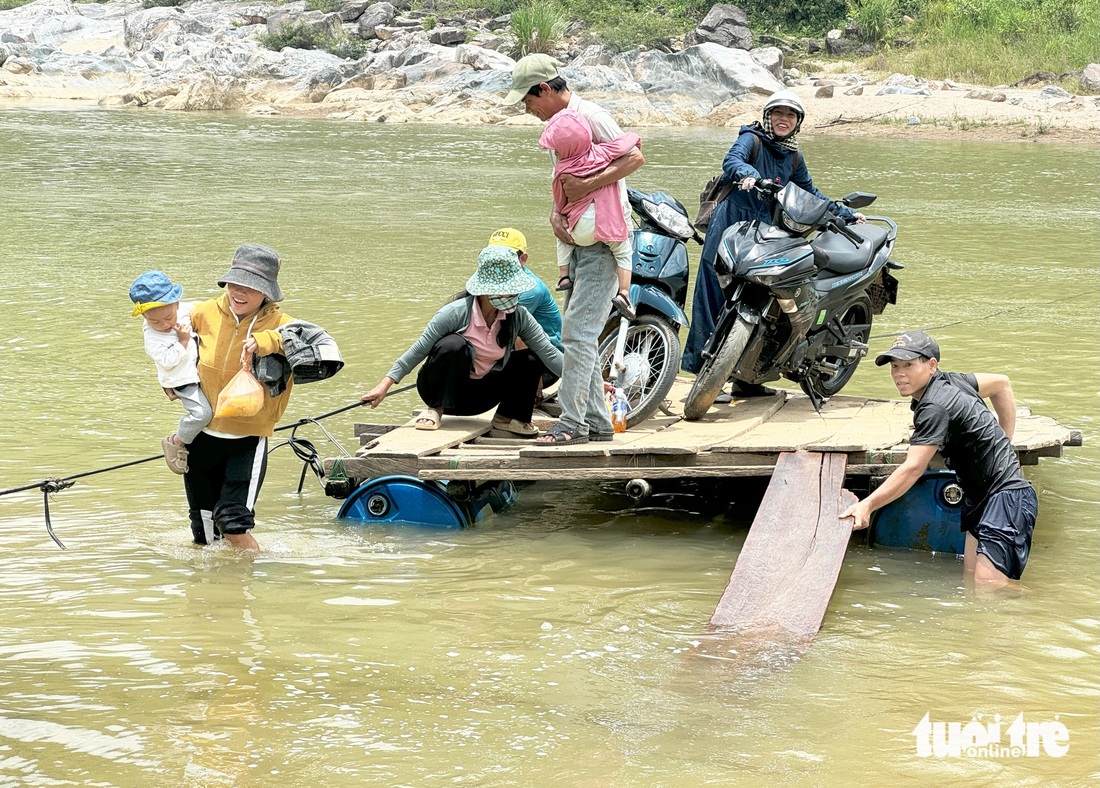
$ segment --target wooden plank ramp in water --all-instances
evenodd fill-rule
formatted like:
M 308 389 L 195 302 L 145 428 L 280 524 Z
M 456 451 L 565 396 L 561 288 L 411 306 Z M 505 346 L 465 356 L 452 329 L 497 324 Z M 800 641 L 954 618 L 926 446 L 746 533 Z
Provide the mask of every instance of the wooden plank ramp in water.
M 841 521 L 838 514 L 857 500 L 855 495 L 842 488 L 847 460 L 842 453 L 782 452 L 725 591 L 712 616 L 708 628 L 708 633 L 761 634 L 785 636 L 807 644 L 819 630 L 842 564 L 851 532 L 851 520 Z

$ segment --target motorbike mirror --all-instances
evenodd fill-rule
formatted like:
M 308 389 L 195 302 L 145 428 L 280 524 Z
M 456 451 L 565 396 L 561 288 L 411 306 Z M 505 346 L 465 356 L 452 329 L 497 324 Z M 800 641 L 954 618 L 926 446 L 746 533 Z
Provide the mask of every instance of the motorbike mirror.
M 877 195 L 865 192 L 853 192 L 842 198 L 841 202 L 851 208 L 857 209 L 865 207 L 873 203 L 876 199 Z

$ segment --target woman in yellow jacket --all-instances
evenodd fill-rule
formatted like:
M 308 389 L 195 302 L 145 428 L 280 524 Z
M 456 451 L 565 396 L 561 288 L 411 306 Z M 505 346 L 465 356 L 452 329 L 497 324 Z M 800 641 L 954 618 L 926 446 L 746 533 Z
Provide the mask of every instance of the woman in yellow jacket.
M 288 382 L 285 392 L 272 398 L 265 389 L 263 407 L 254 417 L 214 418 L 189 446 L 188 471 L 184 476 L 192 533 L 196 544 L 209 544 L 221 536 L 237 548 L 258 549 L 259 545 L 250 533 L 255 524 L 254 506 L 266 471 L 267 442 L 288 404 L 292 382 Z M 191 314 L 191 326 L 198 339 L 198 373 L 202 390 L 210 402 L 217 402 L 220 392 L 239 370 L 246 355 L 253 353 L 263 356 L 283 351 L 282 337 L 277 328 L 293 320 L 279 309 L 283 294 L 277 282 L 281 258 L 273 249 L 255 244 L 244 244 L 237 248 L 229 271 L 216 283 L 227 290 L 221 297 L 194 305 Z

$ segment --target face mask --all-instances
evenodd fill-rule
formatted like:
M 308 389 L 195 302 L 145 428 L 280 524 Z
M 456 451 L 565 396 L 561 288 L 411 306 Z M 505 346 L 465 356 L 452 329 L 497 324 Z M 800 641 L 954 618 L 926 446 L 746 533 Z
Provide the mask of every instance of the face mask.
M 506 295 L 504 296 L 489 296 L 489 303 L 499 311 L 506 313 L 514 312 L 519 303 L 519 295 Z

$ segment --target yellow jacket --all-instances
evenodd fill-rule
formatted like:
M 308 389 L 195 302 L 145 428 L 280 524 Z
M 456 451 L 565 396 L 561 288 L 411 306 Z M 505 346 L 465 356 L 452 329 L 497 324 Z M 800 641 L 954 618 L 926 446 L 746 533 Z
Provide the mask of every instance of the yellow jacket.
M 245 338 L 251 333 L 258 343 L 257 355 L 262 356 L 283 352 L 282 336 L 276 329 L 294 319 L 281 312 L 278 303 L 266 302 L 254 316 L 238 320 L 229 307 L 228 295 L 224 294 L 218 298 L 195 304 L 191 312 L 191 326 L 198 339 L 198 372 L 201 388 L 214 410 L 221 391 L 241 368 L 241 355 Z M 250 417 L 214 418 L 207 427 L 213 431 L 242 436 L 271 436 L 275 426 L 282 416 L 288 404 L 292 384 L 289 380 L 286 390 L 278 397 L 272 398 L 265 389 L 264 404 L 259 413 Z

